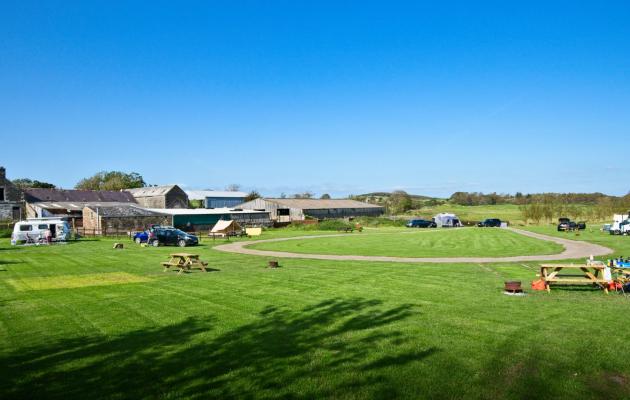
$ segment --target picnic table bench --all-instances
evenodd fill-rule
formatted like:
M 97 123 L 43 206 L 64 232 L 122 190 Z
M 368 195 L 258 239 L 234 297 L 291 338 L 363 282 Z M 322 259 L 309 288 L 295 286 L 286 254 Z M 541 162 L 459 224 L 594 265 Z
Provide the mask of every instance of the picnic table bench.
M 596 285 L 603 289 L 608 294 L 608 282 L 603 277 L 603 271 L 607 266 L 600 264 L 581 265 L 577 264 L 541 264 L 540 271 L 540 278 L 544 281 L 546 290 L 550 293 L 550 284 L 561 284 L 578 285 L 582 284 L 589 285 Z M 577 273 L 571 274 L 559 274 L 563 270 L 570 270 Z
M 350 227 L 345 227 L 341 228 L 338 228 L 337 231 L 339 232 L 352 233 L 354 230 L 354 228 Z
M 180 274 L 185 270 L 190 270 L 193 268 L 198 268 L 207 273 L 206 267 L 208 266 L 208 263 L 200 260 L 198 254 L 182 253 L 175 253 L 170 255 L 169 261 L 160 263 L 164 268 L 165 273 L 170 267 L 179 268 L 178 274 Z

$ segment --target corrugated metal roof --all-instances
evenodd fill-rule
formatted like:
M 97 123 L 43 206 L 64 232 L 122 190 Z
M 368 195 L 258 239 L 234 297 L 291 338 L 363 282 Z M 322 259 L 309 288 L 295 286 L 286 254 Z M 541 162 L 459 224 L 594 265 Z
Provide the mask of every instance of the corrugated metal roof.
M 204 200 L 208 197 L 235 198 L 245 198 L 248 194 L 244 192 L 234 191 L 225 191 L 203 190 L 189 190 L 185 191 L 188 196 L 189 200 Z
M 178 185 L 165 185 L 163 186 L 154 186 L 139 188 L 129 189 L 125 190 L 130 193 L 135 197 L 145 197 L 160 196 L 165 195 L 169 192 Z
M 98 212 L 99 216 L 106 217 L 128 217 L 151 216 L 156 216 L 165 215 L 165 214 L 151 210 L 140 207 L 127 204 L 120 204 L 122 205 L 112 206 L 110 205 L 102 207 L 92 205 L 87 207 L 95 212 Z
M 129 193 L 125 191 L 102 191 L 80 190 L 41 189 L 41 188 L 24 189 L 25 199 L 28 203 L 47 202 L 120 202 L 135 203 L 134 197 Z
M 354 200 L 344 199 L 292 199 L 270 198 L 265 198 L 264 200 L 278 204 L 289 208 L 304 209 L 328 209 L 351 208 L 384 208 L 381 206 L 362 202 Z

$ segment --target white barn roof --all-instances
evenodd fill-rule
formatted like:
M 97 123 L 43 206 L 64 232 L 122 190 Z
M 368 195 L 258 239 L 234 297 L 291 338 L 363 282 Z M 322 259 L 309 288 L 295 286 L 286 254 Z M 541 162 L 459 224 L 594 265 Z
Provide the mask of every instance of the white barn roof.
M 244 192 L 234 191 L 226 191 L 204 190 L 189 190 L 185 191 L 188 196 L 189 200 L 204 200 L 208 197 L 229 198 L 245 198 L 248 194 Z

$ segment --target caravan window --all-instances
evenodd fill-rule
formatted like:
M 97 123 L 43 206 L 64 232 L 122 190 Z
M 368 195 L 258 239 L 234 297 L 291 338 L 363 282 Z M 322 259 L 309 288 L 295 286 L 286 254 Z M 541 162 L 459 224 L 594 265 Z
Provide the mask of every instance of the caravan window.
M 49 228 L 48 225 L 44 224 L 40 224 L 39 226 L 38 224 L 38 229 L 41 230 L 45 230 Z
M 24 232 L 25 231 L 32 231 L 32 225 L 20 225 L 19 230 Z

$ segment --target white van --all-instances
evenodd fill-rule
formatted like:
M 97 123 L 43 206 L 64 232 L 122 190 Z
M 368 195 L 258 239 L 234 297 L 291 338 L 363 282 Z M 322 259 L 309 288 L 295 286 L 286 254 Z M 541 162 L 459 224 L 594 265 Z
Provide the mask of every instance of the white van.
M 71 228 L 68 222 L 60 218 L 39 218 L 35 219 L 29 219 L 22 221 L 16 223 L 11 238 L 11 244 L 13 245 L 25 243 L 40 243 L 45 241 L 45 234 L 48 229 L 51 232 L 53 241 L 65 241 L 70 239 L 71 235 Z

